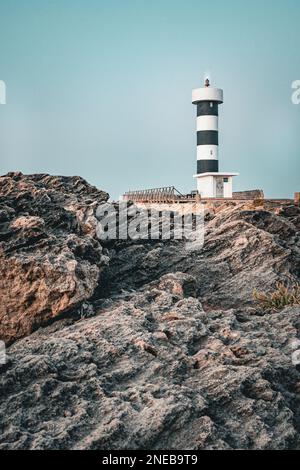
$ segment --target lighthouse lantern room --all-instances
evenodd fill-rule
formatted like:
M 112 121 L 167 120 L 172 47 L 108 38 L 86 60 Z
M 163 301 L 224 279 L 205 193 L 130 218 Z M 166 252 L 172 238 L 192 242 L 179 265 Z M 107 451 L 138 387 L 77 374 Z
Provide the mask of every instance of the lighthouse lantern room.
M 194 175 L 197 181 L 197 188 L 198 192 L 202 198 L 232 198 L 232 181 L 234 176 L 238 175 L 238 173 L 219 172 L 218 149 L 219 140 L 218 137 L 218 112 L 219 104 L 223 104 L 223 90 L 211 87 L 208 79 L 206 79 L 204 87 L 192 90 L 192 103 L 197 106 L 197 174 Z

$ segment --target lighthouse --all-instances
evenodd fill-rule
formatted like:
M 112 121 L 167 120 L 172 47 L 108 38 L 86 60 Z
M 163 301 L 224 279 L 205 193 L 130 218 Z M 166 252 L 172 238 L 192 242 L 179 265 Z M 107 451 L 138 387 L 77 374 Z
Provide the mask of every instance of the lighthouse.
M 238 175 L 238 173 L 220 172 L 218 155 L 219 145 L 218 120 L 219 112 L 219 105 L 223 103 L 223 90 L 211 87 L 208 79 L 206 79 L 204 87 L 192 90 L 192 103 L 197 106 L 197 172 L 194 176 L 197 181 L 197 188 L 198 192 L 202 198 L 232 198 L 232 183 L 233 177 Z

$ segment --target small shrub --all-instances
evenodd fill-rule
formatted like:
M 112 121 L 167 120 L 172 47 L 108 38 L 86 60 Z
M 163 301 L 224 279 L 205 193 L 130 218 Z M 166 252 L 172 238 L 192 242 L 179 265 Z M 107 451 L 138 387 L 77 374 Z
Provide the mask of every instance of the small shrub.
M 300 305 L 300 285 L 288 286 L 280 282 L 278 282 L 274 291 L 270 293 L 259 292 L 255 289 L 253 292 L 253 297 L 260 305 L 264 310 L 278 310 L 282 309 L 286 306 L 291 305 Z
M 254 208 L 259 207 L 264 207 L 264 199 L 262 198 L 257 198 L 253 200 L 253 206 Z

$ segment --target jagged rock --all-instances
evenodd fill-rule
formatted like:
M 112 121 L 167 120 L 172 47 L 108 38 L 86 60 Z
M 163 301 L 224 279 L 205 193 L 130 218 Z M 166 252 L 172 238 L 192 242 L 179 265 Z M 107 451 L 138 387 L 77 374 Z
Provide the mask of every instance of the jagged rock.
M 96 204 L 107 200 L 108 195 L 91 186 L 80 177 L 57 177 L 46 175 L 33 175 L 25 176 L 20 173 L 14 173 L 0 178 L 0 290 L 1 294 L 0 313 L 0 339 L 8 343 L 31 332 L 64 312 L 77 307 L 84 300 L 92 296 L 97 285 L 102 268 L 108 262 L 100 243 L 94 238 L 90 212 Z
M 231 201 L 207 207 L 205 221 L 205 242 L 203 247 L 183 241 L 142 240 L 116 240 L 104 242 L 97 239 L 95 210 L 99 203 L 107 202 L 108 196 L 79 178 L 52 177 L 48 175 L 25 176 L 19 173 L 0 178 L 0 338 L 13 345 L 7 348 L 7 363 L 0 366 L 0 449 L 280 449 L 299 448 L 299 408 L 300 370 L 299 363 L 300 307 L 296 306 L 268 314 L 253 302 L 253 289 L 268 291 L 279 281 L 300 282 L 300 217 L 298 209 L 288 203 L 283 208 L 265 200 L 260 210 L 251 203 Z
M 0 449 L 211 449 L 282 449 L 299 447 L 299 412 L 298 395 L 300 375 L 292 361 L 295 342 L 300 329 L 299 308 L 289 308 L 271 315 L 257 316 L 254 309 L 204 311 L 192 288 L 186 286 L 196 285 L 196 278 L 182 273 L 173 273 L 145 286 L 126 299 L 114 300 L 109 307 L 103 306 L 95 317 L 78 321 L 70 325 L 59 321 L 15 343 L 8 349 L 9 361 L 5 372 L 0 374 Z
M 202 249 L 190 250 L 185 243 L 180 241 L 166 242 L 160 241 L 128 243 L 120 241 L 111 248 L 111 261 L 105 273 L 103 280 L 106 286 L 106 295 L 110 295 L 119 289 L 128 289 L 140 287 L 164 274 L 180 270 L 192 274 L 196 280 L 198 294 L 204 303 L 223 308 L 238 307 L 253 303 L 253 289 L 271 290 L 277 281 L 290 282 L 297 282 L 300 277 L 300 234 L 293 218 L 288 216 L 288 211 L 281 216 L 269 211 L 245 211 L 243 204 L 225 204 L 223 211 L 219 207 L 214 216 L 205 222 L 205 241 Z

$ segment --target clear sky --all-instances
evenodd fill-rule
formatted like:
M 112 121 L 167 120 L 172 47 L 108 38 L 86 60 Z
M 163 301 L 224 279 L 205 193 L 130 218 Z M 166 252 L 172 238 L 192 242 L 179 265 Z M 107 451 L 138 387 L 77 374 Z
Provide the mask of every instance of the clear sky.
M 81 175 L 90 182 L 107 191 L 115 198 L 126 190 L 173 185 L 185 193 L 195 188 L 196 153 L 195 108 L 191 103 L 191 89 L 202 85 L 204 75 L 209 72 L 212 84 L 224 89 L 224 103 L 220 110 L 220 170 L 241 172 L 235 180 L 235 189 L 263 188 L 267 196 L 286 197 L 300 190 L 300 106 L 291 103 L 291 83 L 300 78 L 300 4 L 299 0 L 89 0 L 0 0 L 0 78 L 7 84 L 7 105 L 0 105 L 0 174 L 17 169 L 25 173 L 46 172 L 53 174 Z

